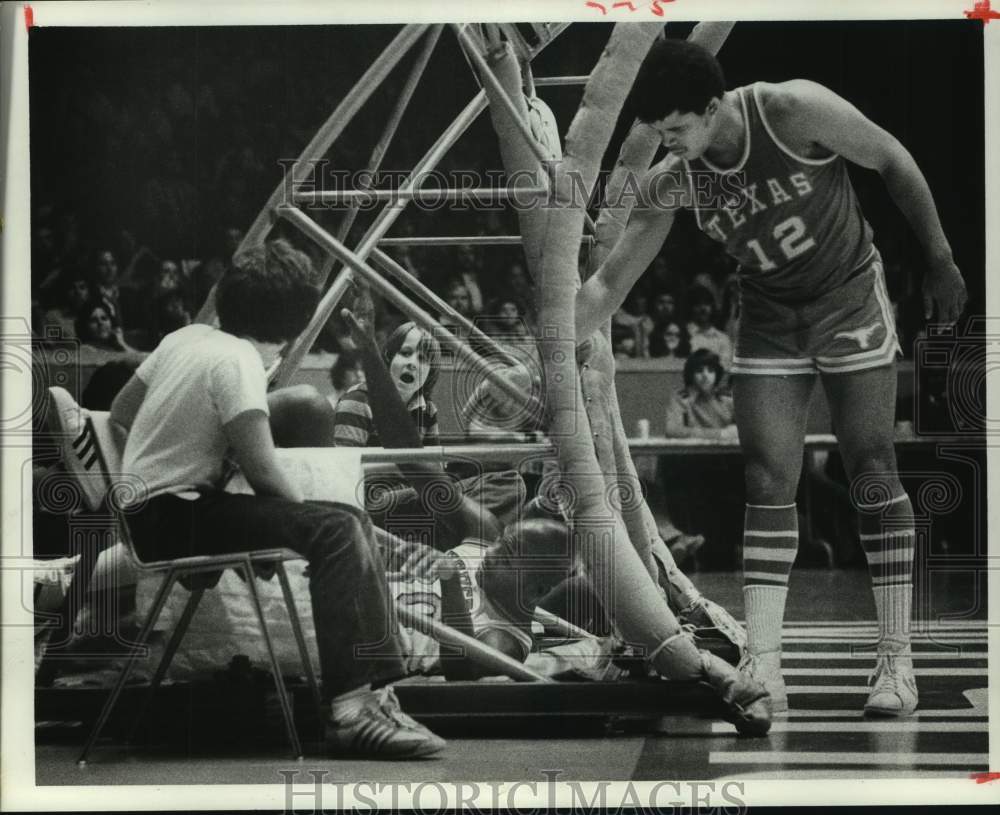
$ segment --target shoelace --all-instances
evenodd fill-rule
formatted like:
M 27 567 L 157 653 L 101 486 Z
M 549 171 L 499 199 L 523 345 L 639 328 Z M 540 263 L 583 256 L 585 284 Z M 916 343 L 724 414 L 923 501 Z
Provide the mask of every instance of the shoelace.
M 391 686 L 386 686 L 375 691 L 378 701 L 380 711 L 396 724 L 406 727 L 417 727 L 416 721 L 402 711 L 398 698 Z
M 899 683 L 903 680 L 897 664 L 897 656 L 892 654 L 880 654 L 877 663 L 875 670 L 869 680 L 869 686 L 874 686 L 882 681 L 883 676 L 887 676 L 887 681 L 891 688 L 891 692 L 899 694 Z

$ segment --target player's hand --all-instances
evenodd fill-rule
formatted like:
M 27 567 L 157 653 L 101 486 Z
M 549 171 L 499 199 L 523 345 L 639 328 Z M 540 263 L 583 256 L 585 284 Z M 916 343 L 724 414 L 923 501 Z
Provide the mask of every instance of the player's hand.
M 930 320 L 935 313 L 935 308 L 938 322 L 951 325 L 958 319 L 965 307 L 967 300 L 966 286 L 958 267 L 949 256 L 947 259 L 931 260 L 923 285 L 923 302 L 925 319 Z
M 394 554 L 395 562 L 400 563 L 399 572 L 410 579 L 426 582 L 432 582 L 436 580 L 445 580 L 451 577 L 455 571 L 454 559 L 426 545 L 414 542 L 408 542 L 403 546 L 399 547 Z

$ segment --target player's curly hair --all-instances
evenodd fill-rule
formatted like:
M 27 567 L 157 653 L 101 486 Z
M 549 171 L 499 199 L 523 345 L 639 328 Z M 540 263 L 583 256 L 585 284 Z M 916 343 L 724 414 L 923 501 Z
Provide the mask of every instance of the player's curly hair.
M 639 120 L 646 123 L 658 121 L 675 112 L 702 114 L 712 98 L 721 98 L 725 92 L 725 78 L 720 64 L 713 54 L 702 46 L 683 40 L 664 38 L 655 41 L 641 66 L 626 103 Z
M 320 292 L 314 281 L 315 274 L 310 257 L 283 239 L 277 239 L 241 252 L 234 259 L 234 266 L 220 281 L 216 294 L 216 308 L 221 328 L 228 333 L 268 343 L 287 342 L 299 336 L 309 322 L 319 302 Z

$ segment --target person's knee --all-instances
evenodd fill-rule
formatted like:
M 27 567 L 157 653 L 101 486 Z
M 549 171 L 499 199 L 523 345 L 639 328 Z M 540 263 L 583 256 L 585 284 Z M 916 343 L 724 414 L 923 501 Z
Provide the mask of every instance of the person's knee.
M 894 450 L 891 445 L 871 447 L 859 452 L 845 457 L 845 463 L 848 476 L 853 479 L 861 477 L 872 477 L 884 479 L 888 481 L 894 481 L 897 476 L 897 468 Z
M 747 502 L 752 504 L 771 505 L 784 505 L 794 501 L 799 479 L 799 467 L 783 466 L 776 462 L 762 458 L 747 460 L 745 468 Z
M 872 449 L 847 461 L 847 473 L 852 485 L 851 491 L 857 500 L 866 501 L 865 496 L 876 496 L 887 498 L 899 495 L 903 490 L 898 473 L 893 449 Z
M 310 560 L 321 564 L 326 561 L 335 562 L 338 569 L 347 569 L 354 575 L 359 576 L 370 569 L 375 552 L 374 542 L 369 528 L 355 514 L 347 512 L 337 512 L 328 514 L 317 530 L 317 538 Z

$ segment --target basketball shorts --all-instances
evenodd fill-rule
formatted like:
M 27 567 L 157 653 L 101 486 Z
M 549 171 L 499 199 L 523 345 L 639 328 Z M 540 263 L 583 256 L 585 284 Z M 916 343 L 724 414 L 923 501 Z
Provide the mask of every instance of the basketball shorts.
M 748 289 L 742 292 L 740 319 L 737 333 L 732 370 L 734 374 L 768 375 L 829 374 L 854 372 L 883 366 L 892 362 L 901 351 L 896 334 L 892 308 L 885 285 L 883 267 L 879 254 L 875 252 L 872 259 L 841 286 L 813 300 L 799 303 L 781 303 Z

